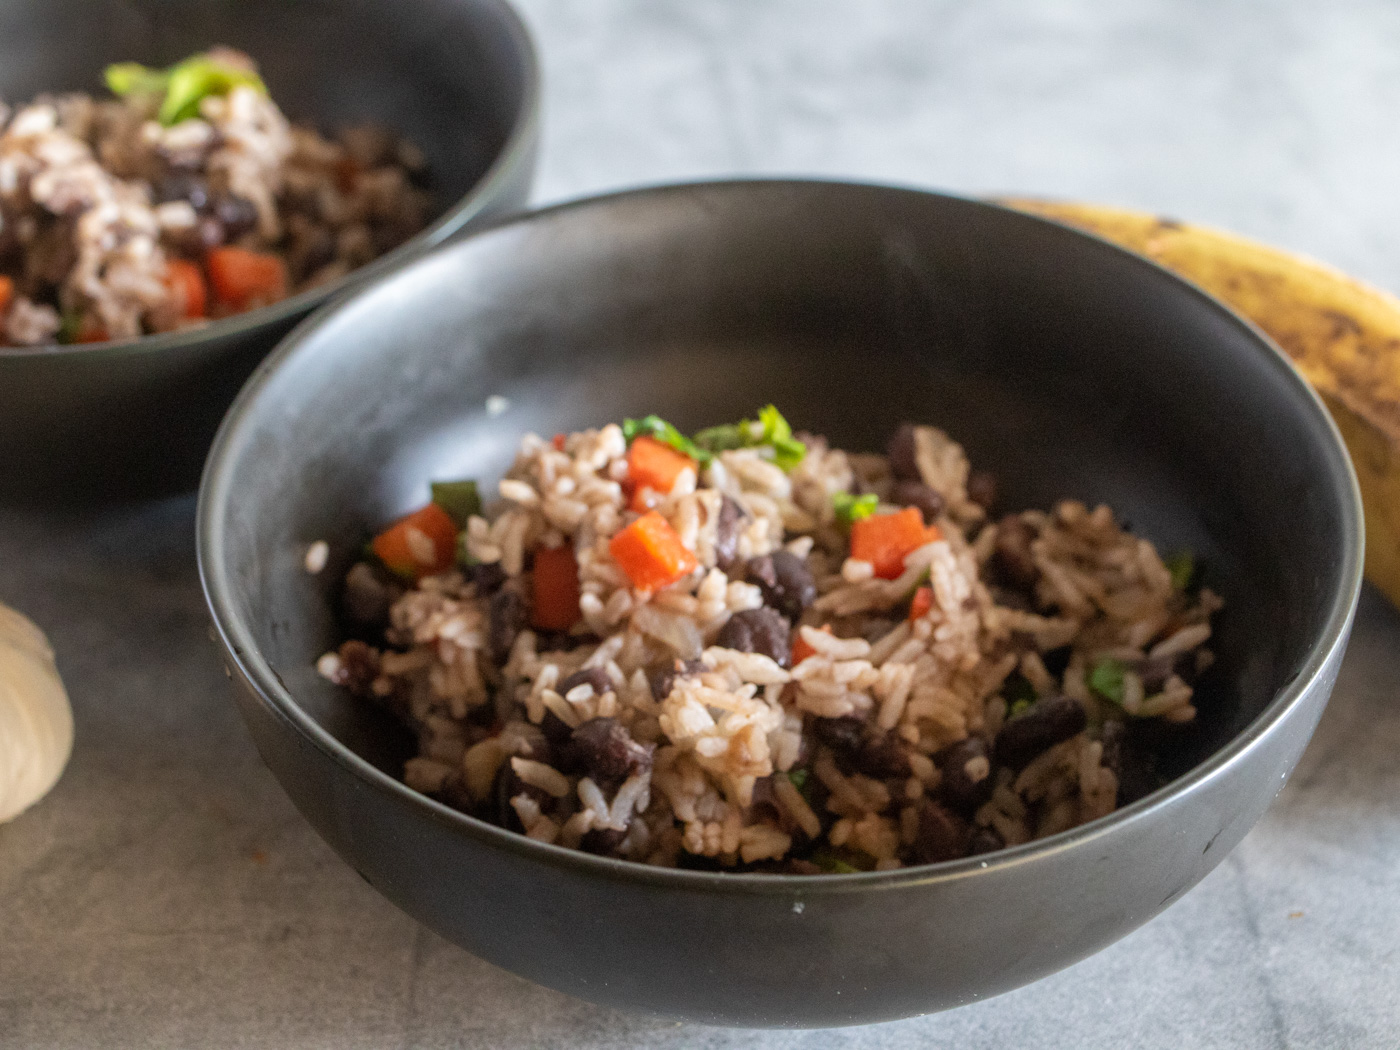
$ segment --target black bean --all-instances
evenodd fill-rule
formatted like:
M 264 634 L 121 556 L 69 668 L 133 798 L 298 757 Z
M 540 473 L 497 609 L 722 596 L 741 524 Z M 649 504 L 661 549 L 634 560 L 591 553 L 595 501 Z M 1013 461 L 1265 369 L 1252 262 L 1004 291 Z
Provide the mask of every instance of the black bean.
M 915 427 L 912 423 L 902 423 L 889 440 L 887 447 L 887 455 L 891 471 L 897 479 L 921 481 L 916 456 Z
M 507 576 L 500 562 L 485 562 L 469 566 L 465 571 L 466 579 L 476 586 L 478 596 L 485 596 L 495 593 L 505 583 Z
M 559 751 L 567 745 L 573 729 L 550 710 L 546 709 L 539 728 L 553 751 Z
M 1006 721 L 996 736 L 995 753 L 998 762 L 1014 769 L 1020 769 L 1049 748 L 1082 732 L 1087 724 L 1087 718 L 1084 708 L 1078 701 L 1064 695 L 1051 695 L 1042 698 L 1021 714 Z
M 901 506 L 914 507 L 920 510 L 926 524 L 933 524 L 944 511 L 944 500 L 938 492 L 921 481 L 907 479 L 897 481 L 891 491 L 890 502 Z
M 727 571 L 736 560 L 740 523 L 746 515 L 742 507 L 728 496 L 723 496 L 716 522 L 714 546 L 717 567 Z
M 778 804 L 773 782 L 774 777 L 786 777 L 786 773 L 778 772 L 755 781 L 749 810 L 748 822 L 753 823 L 764 820 L 777 824 L 783 823 L 783 812 Z
M 343 643 L 338 650 L 341 665 L 335 679 L 336 683 L 343 686 L 356 695 L 369 696 L 371 683 L 378 677 L 380 667 L 379 656 L 372 648 L 362 641 L 352 639 Z
M 1066 645 L 1042 653 L 1041 658 L 1044 665 L 1051 676 L 1057 679 L 1062 679 L 1073 652 L 1072 646 Z
M 998 526 L 993 562 L 994 567 L 1008 585 L 1025 590 L 1032 590 L 1040 576 L 1030 546 L 1036 537 L 1036 530 L 1018 515 L 1008 515 L 1001 520 Z
M 611 828 L 595 829 L 585 833 L 580 842 L 580 849 L 589 853 L 602 856 L 613 856 L 625 838 L 626 832 Z
M 246 198 L 232 194 L 224 194 L 215 199 L 212 205 L 212 213 L 223 225 L 227 240 L 235 240 L 256 227 L 258 218 L 258 212 L 256 206 Z
M 623 725 L 614 718 L 602 717 L 584 722 L 573 731 L 569 743 L 561 752 L 560 759 L 561 767 L 588 776 L 602 787 L 619 783 L 629 776 L 651 767 L 653 748 L 637 743 Z
M 768 555 L 750 559 L 747 565 L 748 575 L 759 585 L 765 604 L 776 609 L 790 620 L 796 621 L 816 599 L 816 586 L 814 578 L 805 561 L 787 550 L 780 549 Z
M 524 598 L 514 589 L 503 589 L 493 596 L 489 605 L 489 638 L 492 657 L 498 663 L 503 663 L 508 657 L 518 635 L 528 624 L 529 612 Z
M 965 816 L 970 816 L 990 798 L 995 782 L 990 773 L 990 756 L 985 742 L 979 737 L 973 736 L 947 747 L 933 756 L 942 776 L 938 791 L 941 800 Z M 974 778 L 967 768 L 970 762 L 980 767 L 985 762 L 987 767 L 980 777 Z
M 606 693 L 615 689 L 613 682 L 604 669 L 596 667 L 577 671 L 565 677 L 556 687 L 555 691 L 565 697 L 571 690 L 586 683 L 592 687 L 594 695 L 599 697 Z
M 365 562 L 358 562 L 348 571 L 345 581 L 341 604 L 343 613 L 352 624 L 360 628 L 381 628 L 387 625 L 390 606 L 404 593 L 403 585 L 390 577 L 388 573 Z
M 791 652 L 789 623 L 779 612 L 766 606 L 758 609 L 747 610 L 734 614 L 721 630 L 715 642 L 721 647 L 768 656 L 784 668 L 790 665 Z
M 986 471 L 972 471 L 966 484 L 968 498 L 986 511 L 990 512 L 996 501 L 998 485 L 994 474 Z
M 858 772 L 875 779 L 907 778 L 911 773 L 908 750 L 906 746 L 892 734 L 885 733 L 867 738 L 856 753 L 853 764 Z
M 958 858 L 966 855 L 969 836 L 968 828 L 965 822 L 955 814 L 932 800 L 923 798 L 918 805 L 918 821 L 916 838 L 911 847 L 911 856 L 915 863 L 934 863 Z
M 992 828 L 978 828 L 971 836 L 968 846 L 968 855 L 978 855 L 997 851 L 1005 848 L 1005 843 L 1000 834 Z
M 696 660 L 681 661 L 674 658 L 672 661 L 651 667 L 646 672 L 653 699 L 658 702 L 664 700 L 671 693 L 677 676 L 687 676 L 702 673 L 706 668 L 702 661 Z
M 864 720 L 854 716 L 843 716 L 835 718 L 814 717 L 809 723 L 813 736 L 828 747 L 840 758 L 852 760 L 864 744 Z
M 155 199 L 157 204 L 183 201 L 188 203 L 198 212 L 203 212 L 209 206 L 210 200 L 208 182 L 197 174 L 186 171 L 172 171 L 157 183 L 155 189 Z

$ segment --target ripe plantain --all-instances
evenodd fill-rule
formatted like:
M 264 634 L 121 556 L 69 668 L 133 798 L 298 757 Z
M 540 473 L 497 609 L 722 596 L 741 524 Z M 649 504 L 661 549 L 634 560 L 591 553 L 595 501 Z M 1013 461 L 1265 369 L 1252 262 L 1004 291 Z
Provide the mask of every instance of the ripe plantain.
M 1149 258 L 1202 287 L 1263 329 L 1285 352 L 1322 397 L 1347 444 L 1359 480 L 1366 516 L 1366 577 L 1400 607 L 1400 300 L 1321 264 L 1231 234 L 1132 211 L 1098 205 L 1011 198 L 1000 203 L 1086 230 Z

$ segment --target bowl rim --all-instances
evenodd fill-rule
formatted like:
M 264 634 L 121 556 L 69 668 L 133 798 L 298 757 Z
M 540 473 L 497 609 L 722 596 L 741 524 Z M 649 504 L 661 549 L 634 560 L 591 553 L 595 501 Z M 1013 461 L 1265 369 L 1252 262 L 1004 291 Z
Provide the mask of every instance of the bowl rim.
M 1246 760 L 1302 700 L 1344 648 L 1362 588 L 1364 526 L 1359 485 L 1342 437 L 1321 399 L 1281 349 L 1260 328 L 1187 279 L 1100 236 L 990 200 L 939 192 L 925 188 L 872 181 L 778 177 L 726 179 L 650 185 L 570 200 L 505 219 L 357 290 L 305 320 L 264 360 L 225 415 L 208 457 L 198 496 L 196 550 L 200 578 L 215 631 L 229 664 L 277 719 L 370 788 L 485 846 L 504 849 L 524 860 L 565 869 L 587 878 L 629 881 L 654 886 L 784 897 L 800 901 L 813 895 L 899 889 L 961 880 L 981 873 L 1011 868 L 1085 847 L 1223 777 Z M 891 870 L 821 875 L 711 872 L 653 866 L 544 843 L 465 814 L 416 791 L 371 764 L 335 738 L 305 712 L 262 655 L 248 624 L 236 613 L 224 553 L 223 507 L 232 495 L 230 484 L 239 432 L 258 395 L 283 361 L 295 355 L 357 299 L 392 281 L 412 282 L 416 269 L 481 237 L 542 221 L 558 214 L 606 207 L 636 199 L 784 187 L 796 189 L 846 187 L 876 192 L 932 197 L 991 210 L 1096 243 L 1120 257 L 1122 264 L 1141 268 L 1174 285 L 1250 335 L 1267 366 L 1280 373 L 1299 398 L 1298 409 L 1320 422 L 1333 468 L 1332 486 L 1341 503 L 1340 585 L 1330 598 L 1326 617 L 1297 672 L 1247 725 L 1200 763 L 1148 795 L 1107 815 L 1045 838 L 981 855 Z
M 468 191 L 425 228 L 391 250 L 327 284 L 307 289 L 273 304 L 215 320 L 198 327 L 119 340 L 68 344 L 55 343 L 33 346 L 0 346 L 0 359 L 34 357 L 130 357 L 176 350 L 196 351 L 206 345 L 247 335 L 261 328 L 274 326 L 299 314 L 305 314 L 355 288 L 383 276 L 449 240 L 492 203 L 520 165 L 530 163 L 540 127 L 541 69 L 537 50 L 522 17 L 508 0 L 473 0 L 497 15 L 522 66 L 521 98 L 503 142 L 486 169 Z

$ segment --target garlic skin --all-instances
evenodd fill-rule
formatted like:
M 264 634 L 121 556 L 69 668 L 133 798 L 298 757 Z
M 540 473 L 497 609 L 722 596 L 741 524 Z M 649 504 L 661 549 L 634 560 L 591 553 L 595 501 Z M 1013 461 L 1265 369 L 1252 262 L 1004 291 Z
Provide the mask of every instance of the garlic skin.
M 70 756 L 73 740 L 73 716 L 67 695 L 56 668 L 53 652 L 42 630 L 21 614 L 0 603 L 0 824 L 9 821 L 45 795 L 57 782 Z

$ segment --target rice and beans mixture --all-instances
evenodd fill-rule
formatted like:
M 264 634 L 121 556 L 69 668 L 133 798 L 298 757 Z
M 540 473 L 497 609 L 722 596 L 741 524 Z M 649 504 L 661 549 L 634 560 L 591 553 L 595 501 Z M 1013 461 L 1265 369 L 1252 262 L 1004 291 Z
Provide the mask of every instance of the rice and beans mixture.
M 971 469 L 962 447 L 934 426 L 901 425 L 883 455 L 840 451 L 818 436 L 795 435 L 771 405 L 756 419 L 686 437 L 656 417 L 545 439 L 527 434 L 495 498 L 484 508 L 471 481 L 434 485 L 434 502 L 379 534 L 345 579 L 342 608 L 352 638 L 318 663 L 323 676 L 394 712 L 417 734 L 418 752 L 403 770 L 407 784 L 458 809 L 543 841 L 655 865 L 808 874 L 896 868 L 975 855 L 1040 838 L 1103 816 L 1158 786 L 1140 730 L 1157 734 L 1195 718 L 1193 681 L 1210 665 L 1210 616 L 1222 603 L 1210 590 L 1193 588 L 1189 554 L 1164 562 L 1151 543 L 1124 530 L 1109 508 L 1067 500 L 1050 509 L 996 515 L 995 479 Z
M 128 63 L 108 67 L 106 79 L 116 96 L 102 99 L 82 92 L 41 97 L 11 110 L 0 101 L 0 347 L 123 339 L 192 327 L 333 281 L 403 242 L 423 228 L 430 213 L 422 156 L 413 145 L 377 125 L 346 128 L 334 140 L 289 121 L 270 97 L 249 56 L 221 47 L 160 71 Z

